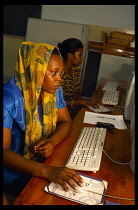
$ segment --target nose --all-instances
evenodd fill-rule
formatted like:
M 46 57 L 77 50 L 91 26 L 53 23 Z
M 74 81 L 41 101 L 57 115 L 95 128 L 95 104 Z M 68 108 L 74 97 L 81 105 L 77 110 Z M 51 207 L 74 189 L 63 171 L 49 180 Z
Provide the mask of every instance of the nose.
M 57 75 L 57 79 L 60 83 L 62 79 L 61 78 L 61 73 L 58 73 Z

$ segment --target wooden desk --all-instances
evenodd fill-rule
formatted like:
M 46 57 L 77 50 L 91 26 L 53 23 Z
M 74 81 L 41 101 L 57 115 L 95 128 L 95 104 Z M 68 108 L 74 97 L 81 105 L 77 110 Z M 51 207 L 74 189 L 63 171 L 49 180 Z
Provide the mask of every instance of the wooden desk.
M 108 183 L 107 194 L 110 195 L 119 197 L 130 198 L 134 199 L 134 174 L 131 169 L 129 165 L 119 165 L 110 161 L 103 152 L 101 163 L 100 170 L 95 173 L 91 172 L 82 171 L 78 171 L 78 172 L 107 181 Z M 47 194 L 49 193 L 44 192 L 44 188 L 48 181 L 44 179 L 36 177 L 33 177 L 15 201 L 13 205 L 81 205 L 53 195 Z M 54 148 L 54 152 L 51 156 L 45 159 L 44 163 L 48 165 L 59 166 L 64 166 L 73 148 L 82 128 L 85 126 L 93 127 L 94 125 L 83 123 L 84 115 L 85 111 L 90 111 L 86 108 L 83 108 L 78 114 L 75 118 L 73 122 L 71 131 L 67 138 Z M 125 130 L 113 129 L 115 130 L 107 131 L 104 147 L 104 149 L 111 158 L 119 162 L 129 162 L 131 159 L 131 142 L 129 136 L 130 133 L 129 130 Z M 127 83 L 121 80 L 119 84 L 120 96 L 120 100 L 119 104 L 120 106 L 124 105 L 126 90 L 122 89 L 122 87 L 126 87 Z M 105 197 L 105 202 L 106 200 L 124 205 L 134 205 L 134 201 L 121 200 L 110 198 Z M 92 102 L 98 101 L 103 94 L 101 90 L 102 86 L 100 86 L 96 91 L 91 98 Z M 112 112 L 112 114 L 123 114 L 122 109 L 117 109 Z M 125 121 L 126 125 L 129 129 L 131 122 Z M 107 80 L 103 82 L 104 85 Z

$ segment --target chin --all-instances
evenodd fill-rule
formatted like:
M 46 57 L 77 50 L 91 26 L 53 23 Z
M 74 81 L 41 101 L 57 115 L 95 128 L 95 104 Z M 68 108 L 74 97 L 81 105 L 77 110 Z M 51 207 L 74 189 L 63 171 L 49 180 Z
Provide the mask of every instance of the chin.
M 44 90 L 44 89 L 42 90 L 48 93 L 53 94 L 56 92 L 56 89 L 50 90 L 52 89 Z
M 55 90 L 51 91 L 47 91 L 48 93 L 53 94 L 57 91 Z

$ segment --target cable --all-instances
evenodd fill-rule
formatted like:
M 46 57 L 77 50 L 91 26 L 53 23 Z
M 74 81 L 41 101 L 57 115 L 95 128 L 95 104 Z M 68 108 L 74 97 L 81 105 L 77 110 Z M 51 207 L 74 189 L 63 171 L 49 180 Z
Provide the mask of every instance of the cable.
M 112 162 L 123 165 L 127 165 L 131 163 L 130 162 L 128 163 L 122 163 L 115 161 L 109 157 L 105 151 L 103 149 L 103 151 L 105 154 Z
M 130 200 L 134 201 L 136 199 L 125 198 L 117 197 L 104 194 L 96 192 L 89 190 L 84 190 L 90 192 L 101 195 L 112 198 L 124 200 Z

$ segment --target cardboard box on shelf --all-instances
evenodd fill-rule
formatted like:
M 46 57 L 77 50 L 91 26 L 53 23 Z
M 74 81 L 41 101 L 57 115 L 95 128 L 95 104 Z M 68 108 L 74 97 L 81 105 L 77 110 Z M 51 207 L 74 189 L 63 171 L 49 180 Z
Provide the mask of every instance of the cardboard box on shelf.
M 131 43 L 134 39 L 134 36 L 135 35 L 126 33 L 120 32 L 112 32 L 111 35 L 112 38 L 116 38 L 130 41 Z

